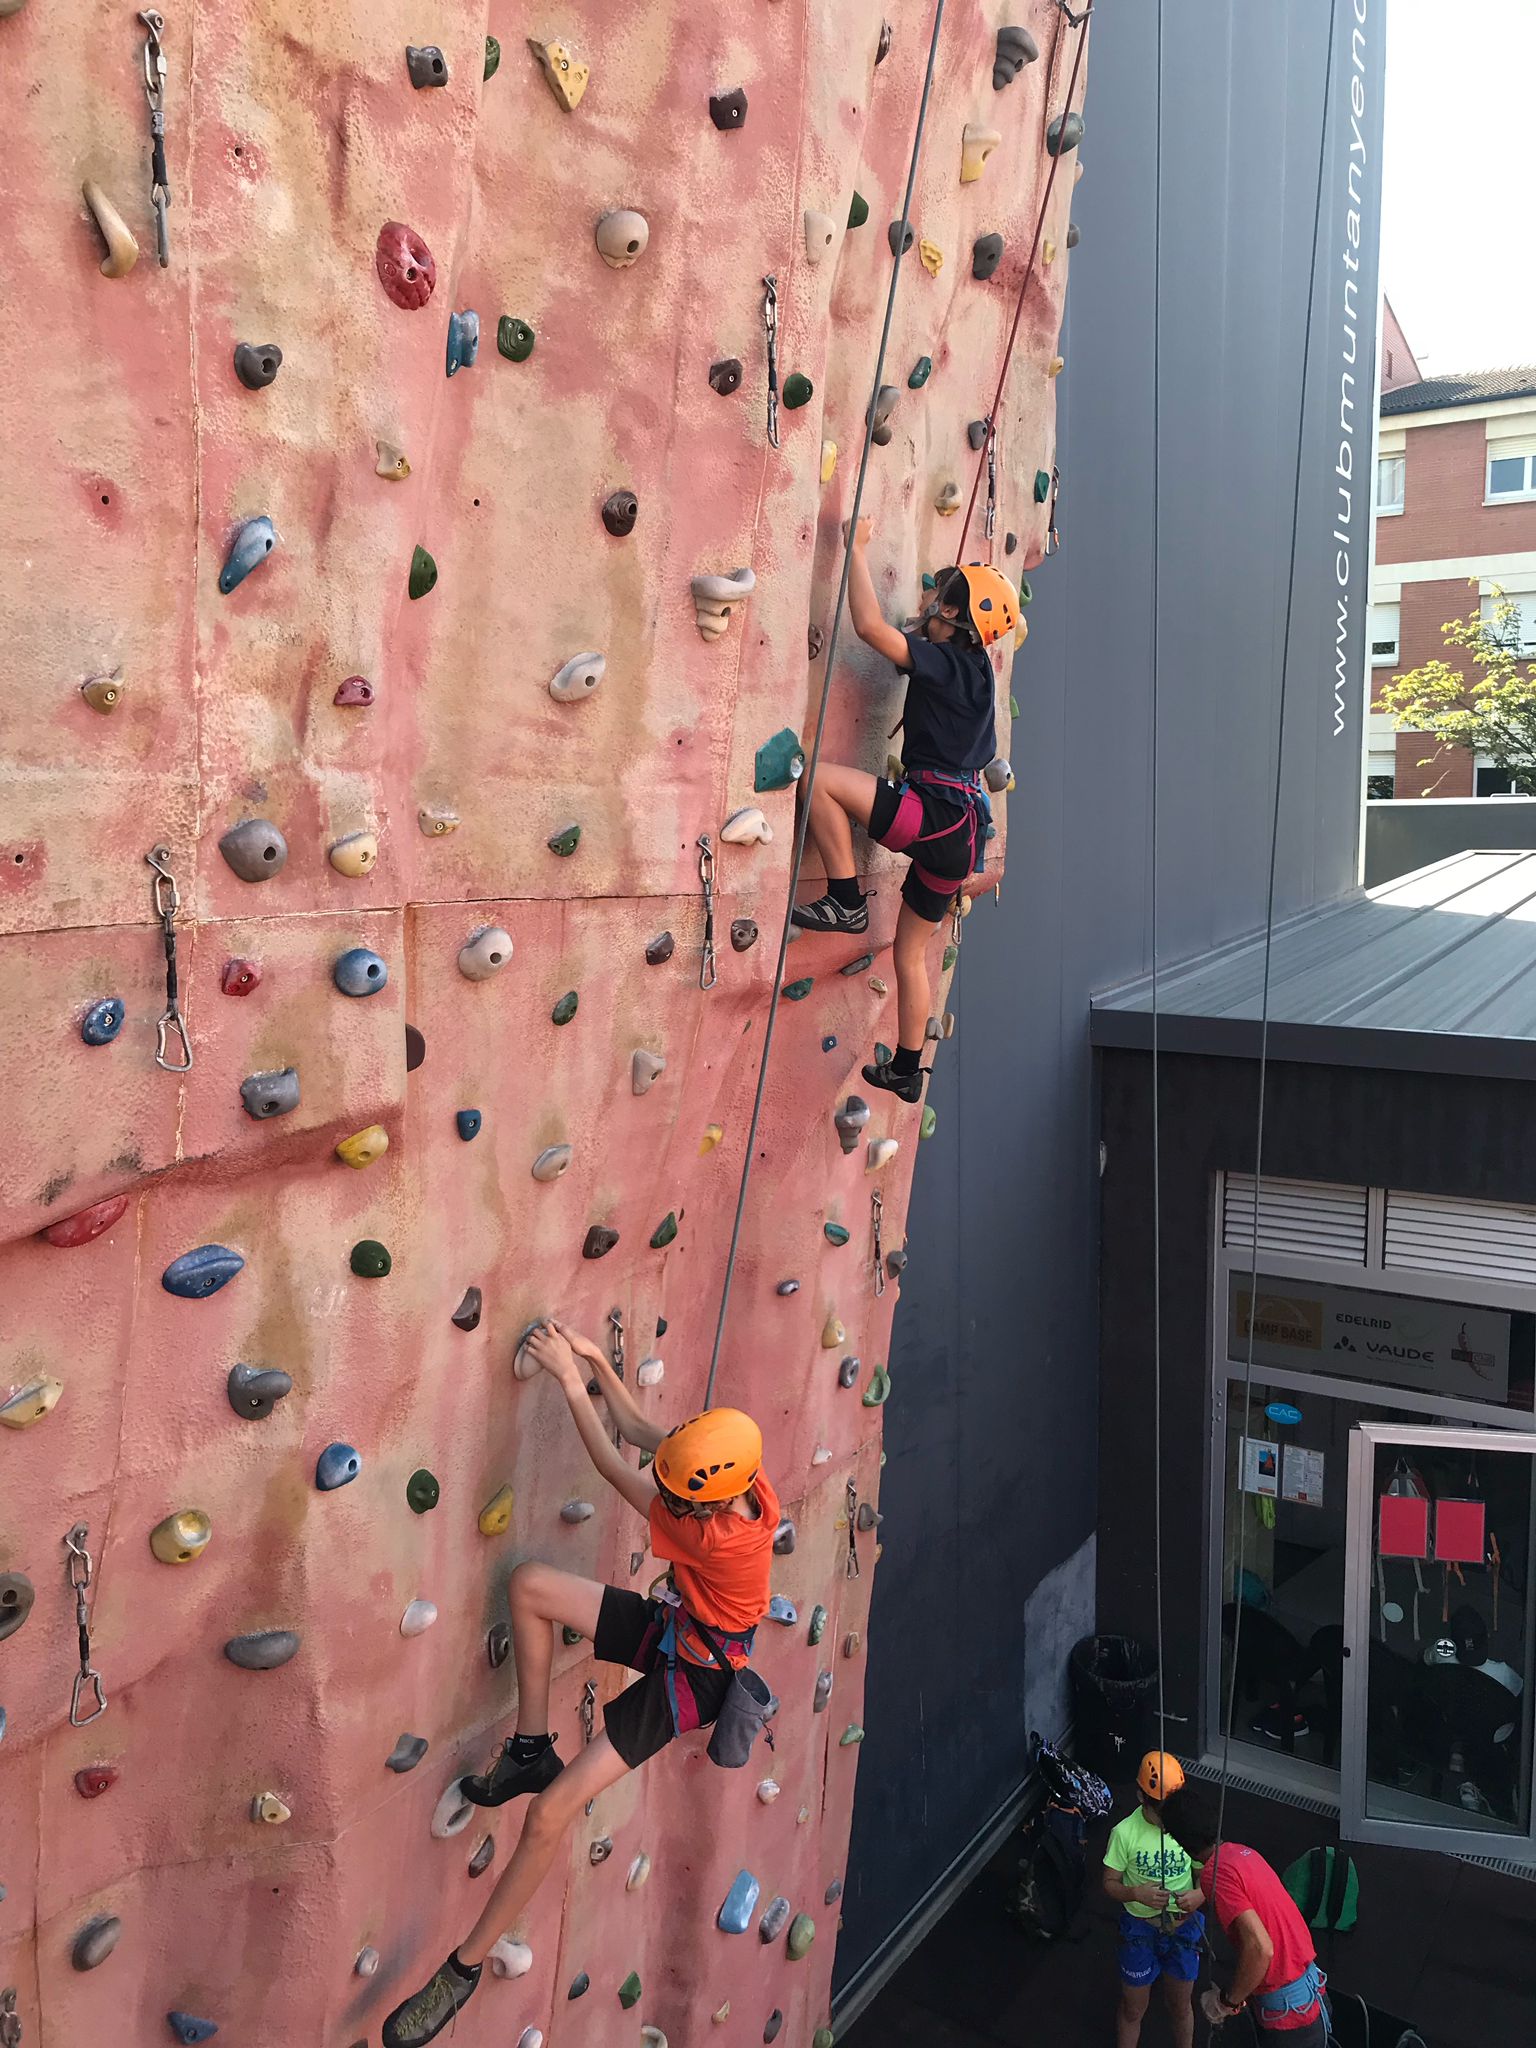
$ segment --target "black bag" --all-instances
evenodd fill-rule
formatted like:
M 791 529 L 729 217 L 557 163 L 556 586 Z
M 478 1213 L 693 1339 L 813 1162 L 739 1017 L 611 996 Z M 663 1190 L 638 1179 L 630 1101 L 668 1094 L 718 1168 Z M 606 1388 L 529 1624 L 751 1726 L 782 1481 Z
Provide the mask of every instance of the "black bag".
M 732 1667 L 717 1636 L 693 1615 L 691 1622 L 721 1669 L 730 1673 L 731 1681 L 711 1731 L 706 1753 L 713 1764 L 726 1768 L 742 1768 L 749 1762 L 755 1742 L 780 1704 L 762 1677 L 749 1667 Z
M 1052 1803 L 1043 1808 L 1026 1829 L 1026 1847 L 1008 1909 L 1028 1934 L 1044 1942 L 1069 1939 L 1083 1904 L 1086 1887 L 1085 1829 L 1081 1816 Z

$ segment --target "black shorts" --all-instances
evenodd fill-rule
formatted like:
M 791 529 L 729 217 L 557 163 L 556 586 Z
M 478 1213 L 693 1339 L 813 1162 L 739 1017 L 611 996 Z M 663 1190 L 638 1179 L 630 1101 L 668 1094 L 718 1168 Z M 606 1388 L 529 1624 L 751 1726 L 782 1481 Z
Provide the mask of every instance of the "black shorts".
M 637 1669 L 644 1675 L 604 1706 L 604 1728 L 616 1752 L 629 1768 L 637 1767 L 672 1741 L 675 1734 L 666 1688 L 666 1665 L 658 1646 L 666 1618 L 665 1608 L 636 1592 L 609 1586 L 604 1589 L 593 1646 L 596 1659 Z M 678 1683 L 689 1685 L 697 1704 L 700 1726 L 709 1726 L 717 1718 L 734 1674 L 680 1659 L 677 1667 Z
M 912 783 L 902 785 L 883 777 L 878 779 L 868 827 L 870 837 L 894 851 L 907 853 L 913 860 L 902 888 L 902 898 L 925 922 L 942 923 L 961 884 L 974 870 L 977 831 L 982 829 L 971 805 L 940 786 Z

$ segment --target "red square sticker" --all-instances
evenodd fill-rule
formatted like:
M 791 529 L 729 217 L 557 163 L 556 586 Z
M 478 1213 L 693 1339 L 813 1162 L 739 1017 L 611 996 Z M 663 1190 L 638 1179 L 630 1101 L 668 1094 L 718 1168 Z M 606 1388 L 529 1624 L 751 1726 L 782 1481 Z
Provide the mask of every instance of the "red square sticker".
M 1413 1495 L 1385 1495 L 1380 1498 L 1378 1550 L 1380 1556 L 1426 1559 L 1428 1555 L 1429 1503 L 1425 1497 Z
M 1437 1561 L 1461 1563 L 1482 1564 L 1486 1556 L 1486 1503 L 1480 1500 L 1441 1500 L 1436 1507 L 1434 1542 L 1434 1556 Z

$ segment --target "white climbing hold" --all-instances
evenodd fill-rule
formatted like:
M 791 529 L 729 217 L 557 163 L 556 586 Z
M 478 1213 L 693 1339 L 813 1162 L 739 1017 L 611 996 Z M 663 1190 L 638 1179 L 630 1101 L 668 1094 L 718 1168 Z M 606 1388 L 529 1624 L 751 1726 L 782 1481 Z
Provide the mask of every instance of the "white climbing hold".
M 756 807 L 744 807 L 734 812 L 721 827 L 720 838 L 725 843 L 741 845 L 772 842 L 774 834 L 762 810 Z
M 648 244 L 649 226 L 645 216 L 636 211 L 624 209 L 607 212 L 596 223 L 595 236 L 597 247 L 606 264 L 613 268 L 630 267 L 644 252 Z
M 659 1384 L 664 1377 L 665 1371 L 664 1361 L 659 1357 L 652 1356 L 642 1360 L 637 1370 L 636 1378 L 638 1386 L 647 1388 Z
M 667 2036 L 660 2028 L 648 2024 L 642 2026 L 641 2033 L 642 2048 L 668 2048 Z
M 359 1977 L 369 1978 L 377 1973 L 381 1961 L 380 1952 L 372 1945 L 361 1948 L 354 1962 L 354 1971 Z
M 691 578 L 691 591 L 695 605 L 697 626 L 705 639 L 716 639 L 725 633 L 733 607 L 748 598 L 755 588 L 755 575 L 750 567 L 742 567 L 727 575 L 703 574 Z
M 633 1095 L 644 1096 L 666 1069 L 665 1057 L 640 1047 L 632 1053 L 631 1069 Z
M 531 1947 L 517 1941 L 509 1934 L 503 1934 L 493 1945 L 487 1954 L 493 1974 L 499 1978 L 510 1979 L 523 1976 L 532 1969 L 534 1958 Z
M 544 2036 L 542 2031 L 536 2027 L 528 2026 L 519 2037 L 517 2048 L 544 2048 Z
M 0 1401 L 0 1425 L 16 1431 L 28 1428 L 48 1415 L 60 1399 L 64 1389 L 61 1381 L 49 1375 L 37 1375 L 10 1389 Z
M 460 1779 L 456 1778 L 446 1787 L 437 1804 L 430 1825 L 430 1833 L 433 1839 L 448 1839 L 466 1829 L 478 1810 L 463 1794 Z
M 635 1857 L 630 1867 L 626 1880 L 626 1891 L 633 1892 L 643 1886 L 651 1873 L 651 1859 L 643 1853 Z
M 866 1172 L 874 1172 L 888 1164 L 899 1152 L 899 1141 L 890 1137 L 870 1139 L 867 1146 L 866 1157 Z
M 833 246 L 836 238 L 836 223 L 830 215 L 815 209 L 807 209 L 804 215 L 804 229 L 807 260 L 812 264 L 819 264 Z
M 1001 132 L 968 122 L 963 129 L 961 183 L 974 182 L 980 178 L 986 162 L 993 150 L 1001 144 Z
M 446 808 L 423 807 L 418 810 L 418 825 L 423 835 L 433 838 L 445 836 L 457 830 L 461 821 L 458 813 Z
M 531 1170 L 535 1180 L 545 1183 L 555 1181 L 563 1175 L 571 1163 L 574 1149 L 568 1144 L 558 1144 L 547 1147 L 537 1155 Z
M 759 1801 L 766 1805 L 772 1804 L 780 1795 L 782 1788 L 778 1782 L 769 1777 L 759 1782 L 755 1792 Z
M 573 1525 L 579 1524 L 593 1517 L 595 1513 L 594 1503 L 582 1500 L 569 1500 L 560 1508 L 560 1517 L 565 1523 Z
M 479 981 L 490 978 L 502 970 L 512 958 L 514 947 L 511 937 L 503 928 L 492 926 L 481 926 L 471 933 L 458 954 L 458 970 L 468 979 Z
M 712 2021 L 716 2024 L 721 2024 L 729 2018 L 731 2009 L 729 2000 L 725 2000 L 712 2014 Z
M 830 1461 L 833 1454 L 830 1448 L 823 1445 L 818 1447 L 813 1454 L 811 1462 L 813 1466 L 820 1466 Z
M 438 1609 L 432 1601 L 418 1598 L 410 1602 L 403 1614 L 399 1626 L 401 1636 L 412 1637 L 422 1634 L 433 1625 L 438 1617 Z
M 270 1825 L 282 1825 L 291 1818 L 291 1808 L 274 1793 L 264 1791 L 253 1798 L 250 1811 L 252 1820 Z
M 591 695 L 602 680 L 606 670 L 606 659 L 599 651 L 576 654 L 562 666 L 548 684 L 549 694 L 557 701 L 564 703 L 581 702 Z

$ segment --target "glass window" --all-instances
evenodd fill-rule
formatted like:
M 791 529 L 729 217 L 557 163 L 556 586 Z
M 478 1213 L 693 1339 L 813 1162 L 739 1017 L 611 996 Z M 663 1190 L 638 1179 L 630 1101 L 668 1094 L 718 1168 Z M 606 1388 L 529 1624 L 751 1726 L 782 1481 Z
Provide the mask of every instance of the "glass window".
M 1487 493 L 1488 498 L 1504 496 L 1523 496 L 1531 493 L 1533 487 L 1531 475 L 1533 458 L 1527 455 L 1495 456 L 1489 459 Z
M 1373 665 L 1395 666 L 1399 656 L 1400 608 L 1399 602 L 1383 602 L 1370 605 L 1369 621 L 1371 660 Z
M 1377 486 L 1376 509 L 1378 513 L 1400 512 L 1404 509 L 1405 495 L 1405 457 L 1400 455 L 1379 457 L 1377 463 Z

